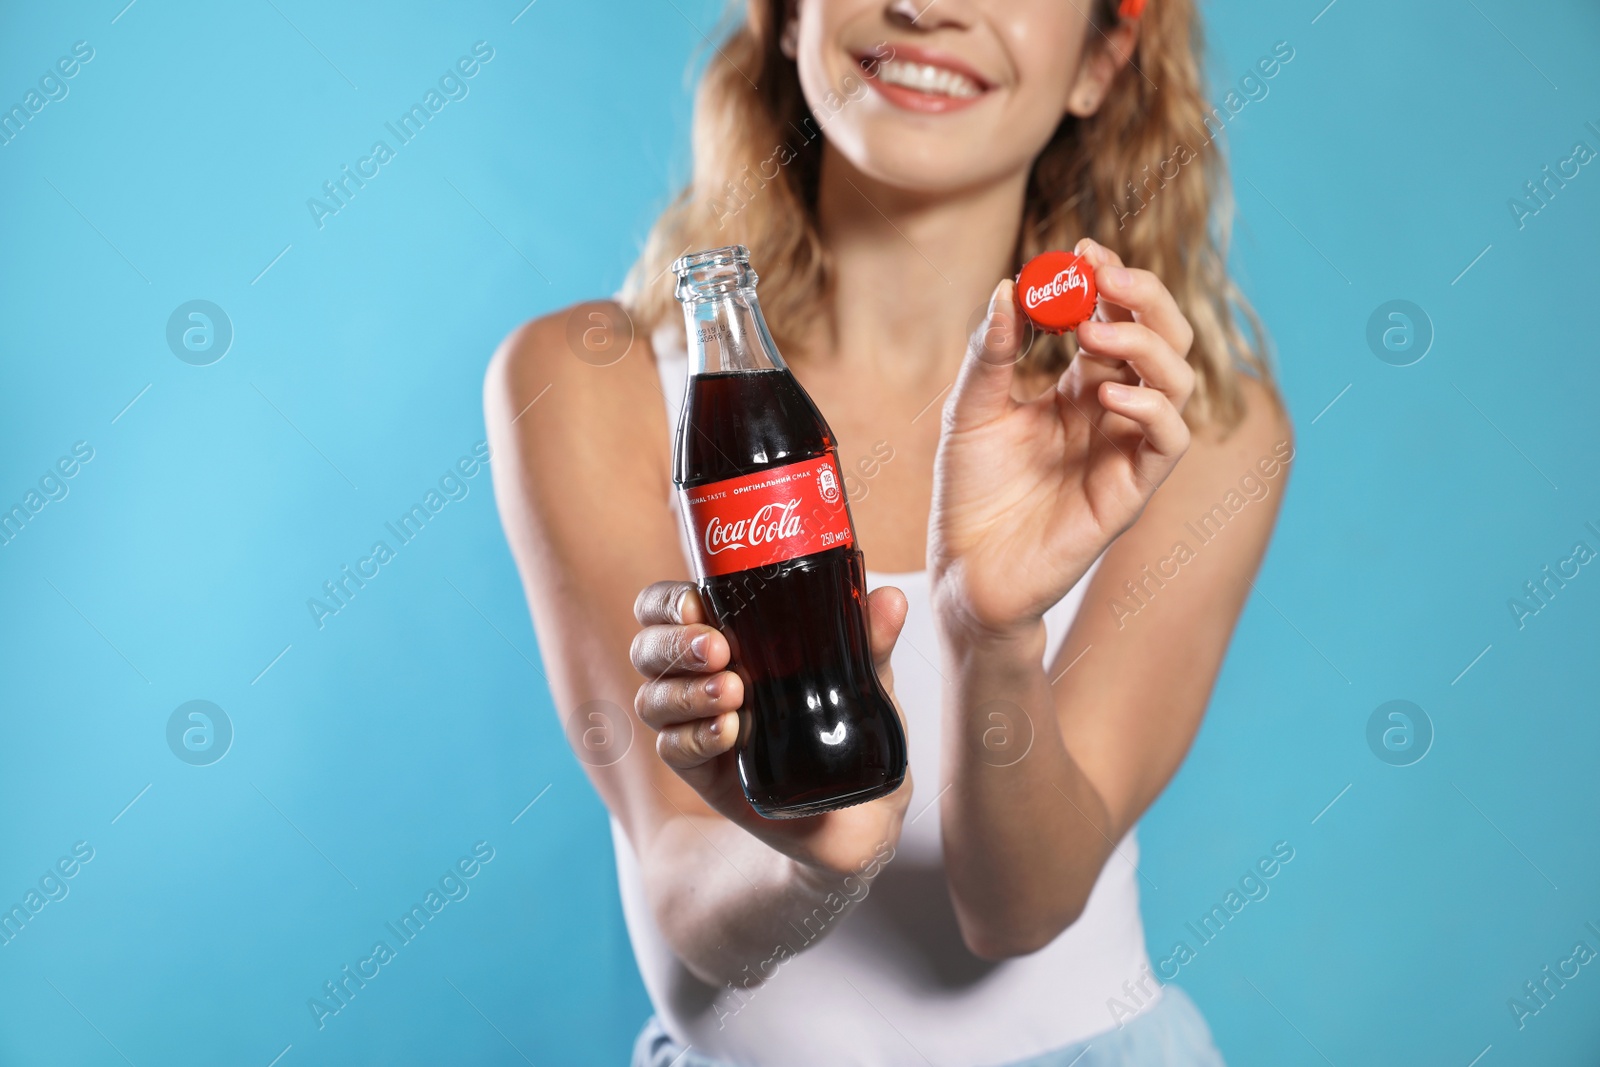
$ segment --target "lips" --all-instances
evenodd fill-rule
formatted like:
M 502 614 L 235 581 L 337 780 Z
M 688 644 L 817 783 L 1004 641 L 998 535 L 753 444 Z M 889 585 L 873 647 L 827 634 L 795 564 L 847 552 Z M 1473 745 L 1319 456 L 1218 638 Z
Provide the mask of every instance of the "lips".
M 856 60 L 862 72 L 874 89 L 890 103 L 903 109 L 927 113 L 943 113 L 968 108 L 987 94 L 994 87 L 974 69 L 956 58 L 940 51 L 905 45 L 887 45 L 875 50 L 857 55 Z

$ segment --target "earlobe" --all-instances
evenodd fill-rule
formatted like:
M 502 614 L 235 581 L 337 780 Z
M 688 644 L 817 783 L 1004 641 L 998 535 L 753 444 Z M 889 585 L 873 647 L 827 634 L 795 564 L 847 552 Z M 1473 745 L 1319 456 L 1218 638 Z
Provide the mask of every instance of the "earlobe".
M 1124 21 L 1110 31 L 1103 46 L 1085 59 L 1068 101 L 1067 112 L 1079 118 L 1086 118 L 1094 114 L 1102 104 L 1109 86 L 1125 66 L 1131 63 L 1132 52 L 1138 40 L 1138 22 Z
M 797 59 L 798 45 L 798 19 L 792 16 L 787 19 L 779 40 L 780 50 L 786 58 L 793 60 Z
M 1096 112 L 1103 101 L 1105 85 L 1096 75 L 1097 72 L 1085 71 L 1080 76 L 1077 83 L 1070 92 L 1066 109 L 1067 113 L 1079 118 L 1088 118 Z

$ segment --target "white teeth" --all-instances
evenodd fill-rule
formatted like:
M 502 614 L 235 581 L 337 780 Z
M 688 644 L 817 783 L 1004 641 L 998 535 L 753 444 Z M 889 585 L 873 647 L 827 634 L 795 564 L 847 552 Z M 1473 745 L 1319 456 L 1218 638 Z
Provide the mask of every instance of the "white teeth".
M 942 67 L 899 60 L 889 60 L 879 64 L 878 77 L 885 82 L 902 86 L 927 93 L 964 99 L 979 96 L 982 91 L 973 80 L 959 73 Z

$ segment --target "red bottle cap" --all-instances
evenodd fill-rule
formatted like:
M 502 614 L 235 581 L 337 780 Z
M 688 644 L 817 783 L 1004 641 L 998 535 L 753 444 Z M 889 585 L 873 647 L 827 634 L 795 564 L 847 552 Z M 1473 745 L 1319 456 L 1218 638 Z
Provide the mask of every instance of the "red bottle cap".
M 1061 251 L 1048 251 L 1037 256 L 1024 265 L 1016 280 L 1017 298 L 1025 313 L 1036 326 L 1050 333 L 1063 333 L 1074 328 L 1092 316 L 1097 305 L 1097 293 L 1092 270 L 1077 254 Z

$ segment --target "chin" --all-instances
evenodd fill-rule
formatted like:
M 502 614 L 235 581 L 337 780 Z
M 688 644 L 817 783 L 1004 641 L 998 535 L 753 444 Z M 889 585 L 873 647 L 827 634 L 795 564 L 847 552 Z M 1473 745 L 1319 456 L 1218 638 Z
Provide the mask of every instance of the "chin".
M 1027 164 L 1027 156 L 1011 160 L 997 158 L 994 145 L 984 138 L 963 138 L 950 131 L 933 132 L 906 128 L 903 123 L 891 121 L 831 125 L 827 131 L 828 143 L 851 166 L 872 181 L 910 193 L 939 195 L 1001 180 Z

